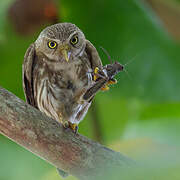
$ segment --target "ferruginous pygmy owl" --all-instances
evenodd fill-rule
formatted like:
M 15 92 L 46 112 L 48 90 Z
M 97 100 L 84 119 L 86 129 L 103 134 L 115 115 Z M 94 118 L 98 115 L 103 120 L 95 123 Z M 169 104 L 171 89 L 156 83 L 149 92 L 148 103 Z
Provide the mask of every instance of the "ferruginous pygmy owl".
M 106 90 L 108 89 L 107 84 L 113 84 L 117 82 L 113 78 L 115 74 L 122 70 L 123 66 L 116 62 L 112 64 L 102 67 L 101 60 L 96 49 L 85 37 L 82 31 L 76 26 L 70 23 L 60 23 L 48 27 L 43 30 L 36 41 L 30 45 L 25 54 L 23 68 L 23 86 L 27 102 L 31 105 L 35 107 L 48 116 L 60 122 L 65 128 L 70 127 L 75 133 L 77 130 L 78 124 L 84 117 L 89 107 L 94 96 L 99 89 Z M 61 176 L 67 176 L 67 173 L 59 169 L 58 170 Z
M 70 23 L 60 23 L 48 27 L 43 30 L 36 41 L 30 45 L 25 54 L 23 68 L 23 85 L 27 102 L 37 108 L 48 116 L 62 123 L 64 127 L 70 127 L 73 131 L 77 132 L 77 126 L 84 117 L 91 104 L 92 98 L 84 101 L 83 96 L 89 87 L 91 87 L 97 78 L 91 72 L 97 71 L 97 67 L 102 67 L 101 60 L 95 48 L 85 37 L 82 31 L 76 26 Z

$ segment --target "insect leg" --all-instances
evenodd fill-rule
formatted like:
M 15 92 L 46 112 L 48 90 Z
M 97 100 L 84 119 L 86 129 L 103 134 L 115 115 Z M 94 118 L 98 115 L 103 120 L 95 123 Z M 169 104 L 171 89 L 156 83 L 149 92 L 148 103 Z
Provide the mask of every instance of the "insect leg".
M 106 82 L 107 84 L 107 79 L 100 79 L 94 83 L 92 87 L 89 88 L 83 96 L 83 100 L 84 100 L 88 101 L 92 99 L 99 90 L 104 86 L 105 86 Z

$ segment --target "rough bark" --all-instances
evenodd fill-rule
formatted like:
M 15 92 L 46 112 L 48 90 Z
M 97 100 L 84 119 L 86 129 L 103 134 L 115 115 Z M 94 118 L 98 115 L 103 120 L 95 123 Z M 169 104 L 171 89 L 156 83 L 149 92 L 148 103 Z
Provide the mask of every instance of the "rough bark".
M 11 93 L 4 89 L 0 87 L 0 133 L 14 141 L 24 147 L 28 150 L 39 156 L 55 166 L 56 167 L 62 169 L 80 179 L 85 180 L 90 180 L 101 179 L 100 177 L 107 179 L 103 176 L 111 169 L 118 169 L 118 171 L 123 168 L 127 168 L 131 165 L 132 161 L 118 152 L 115 152 L 79 134 L 75 134 L 69 129 L 64 129 L 61 124 L 43 114 L 39 111 L 31 106 L 27 104 Z

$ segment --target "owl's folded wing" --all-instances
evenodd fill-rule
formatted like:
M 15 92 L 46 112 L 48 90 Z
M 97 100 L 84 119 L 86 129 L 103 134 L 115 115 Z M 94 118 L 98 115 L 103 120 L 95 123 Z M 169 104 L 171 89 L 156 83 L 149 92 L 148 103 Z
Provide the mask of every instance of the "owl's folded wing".
M 27 50 L 24 57 L 23 70 L 23 86 L 26 99 L 27 102 L 33 106 L 36 107 L 36 105 L 33 92 L 33 69 L 35 65 L 35 45 L 33 44 L 31 44 Z
M 90 60 L 91 67 L 93 70 L 97 67 L 102 67 L 102 62 L 96 49 L 90 41 L 86 40 L 86 46 L 85 50 L 88 56 L 89 62 Z

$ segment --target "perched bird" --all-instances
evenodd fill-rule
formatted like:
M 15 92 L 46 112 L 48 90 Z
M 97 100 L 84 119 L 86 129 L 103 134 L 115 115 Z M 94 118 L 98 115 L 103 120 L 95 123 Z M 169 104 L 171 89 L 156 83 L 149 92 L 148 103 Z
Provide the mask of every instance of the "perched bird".
M 95 47 L 86 39 L 83 33 L 76 25 L 69 23 L 60 23 L 48 27 L 43 30 L 35 42 L 30 45 L 25 54 L 23 66 L 23 86 L 27 102 L 55 120 L 60 122 L 65 128 L 70 127 L 75 133 L 77 130 L 78 124 L 84 117 L 89 107 L 90 107 L 93 96 L 88 100 L 84 100 L 83 96 L 88 89 L 92 87 L 98 76 L 90 72 L 97 73 L 98 69 L 102 67 L 102 62 Z
M 76 26 L 70 23 L 60 23 L 48 27 L 43 30 L 35 42 L 30 45 L 25 54 L 23 66 L 23 86 L 27 102 L 31 105 L 35 107 L 48 116 L 60 122 L 66 128 L 70 128 L 75 132 L 77 132 L 78 124 L 84 117 L 89 107 L 94 96 L 99 89 L 106 90 L 108 89 L 107 83 L 112 84 L 116 81 L 113 80 L 113 75 L 122 70 L 122 66 L 116 63 L 106 67 L 108 76 L 105 76 L 101 60 L 96 49 L 85 37 L 82 31 Z M 68 174 L 62 170 L 58 169 L 60 176 L 66 177 Z M 103 76 L 103 79 L 98 78 Z

